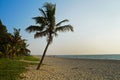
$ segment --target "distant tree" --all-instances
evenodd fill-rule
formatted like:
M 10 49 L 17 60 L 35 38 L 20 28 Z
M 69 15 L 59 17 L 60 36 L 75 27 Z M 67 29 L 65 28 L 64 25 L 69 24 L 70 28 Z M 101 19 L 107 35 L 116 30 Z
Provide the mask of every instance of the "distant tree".
M 7 33 L 7 31 L 6 26 L 3 25 L 1 19 L 0 22 L 0 34 Z
M 26 39 L 22 39 L 20 46 L 21 45 L 20 51 L 18 55 L 18 56 L 29 55 L 30 55 L 30 50 L 26 48 L 29 46 L 26 42 L 27 40 Z
M 8 43 L 12 46 L 11 49 L 12 49 L 11 58 L 16 57 L 14 56 L 26 55 L 28 51 L 29 52 L 30 52 L 27 48 L 28 45 L 27 45 L 25 41 L 27 40 L 21 38 L 20 33 L 20 29 L 18 29 L 14 28 L 14 31 L 12 35 L 9 35 L 9 39 L 10 43 Z
M 4 44 L 5 46 L 8 42 L 8 38 L 7 40 L 8 36 L 7 30 L 5 25 L 3 25 L 1 19 L 0 22 L 0 57 L 5 55 L 3 53 L 4 51 L 4 46 L 5 48 Z
M 31 32 L 36 32 L 34 36 L 34 38 L 42 37 L 46 37 L 47 39 L 47 44 L 44 51 L 41 59 L 40 62 L 37 67 L 37 71 L 39 69 L 45 56 L 47 50 L 49 45 L 52 43 L 53 39 L 53 37 L 58 35 L 57 32 L 60 32 L 73 31 L 73 27 L 70 25 L 62 25 L 62 23 L 67 22 L 69 21 L 66 19 L 62 21 L 60 21 L 60 22 L 56 24 L 55 17 L 56 5 L 51 3 L 45 3 L 44 7 L 43 5 L 44 9 L 40 8 L 39 11 L 40 11 L 42 15 L 40 16 L 34 17 L 33 19 L 37 22 L 35 23 L 39 25 L 32 25 L 26 28 L 26 31 Z
M 3 25 L 0 19 L 0 57 L 8 57 L 13 59 L 15 56 L 20 56 L 29 55 L 27 54 L 31 52 L 29 51 L 31 50 L 27 49 L 28 45 L 26 42 L 26 40 L 21 38 L 20 33 L 20 29 L 18 29 L 14 28 L 14 32 L 12 33 L 8 33 L 6 28 L 7 27 Z

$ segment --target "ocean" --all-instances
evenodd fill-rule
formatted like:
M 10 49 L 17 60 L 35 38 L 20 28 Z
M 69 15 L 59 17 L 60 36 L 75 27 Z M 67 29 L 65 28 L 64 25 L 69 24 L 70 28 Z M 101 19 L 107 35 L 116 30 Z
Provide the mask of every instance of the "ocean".
M 77 59 L 75 58 L 80 59 L 99 59 L 112 60 L 120 60 L 120 54 L 114 54 L 116 55 L 112 54 L 108 55 L 109 54 L 105 55 L 55 55 L 56 57 L 69 58 L 73 58 Z

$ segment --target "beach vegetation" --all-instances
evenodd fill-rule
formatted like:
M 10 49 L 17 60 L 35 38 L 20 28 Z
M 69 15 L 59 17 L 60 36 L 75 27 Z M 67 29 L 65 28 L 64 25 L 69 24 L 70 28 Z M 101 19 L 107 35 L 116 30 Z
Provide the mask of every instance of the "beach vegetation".
M 20 78 L 20 80 L 26 76 L 22 76 L 19 74 L 23 74 L 22 73 L 27 71 L 27 68 L 25 68 L 31 65 L 35 65 L 37 64 L 31 61 L 36 61 L 39 59 L 33 56 L 24 56 L 22 57 L 17 57 L 13 59 L 7 58 L 0 58 L 0 80 L 19 80 Z M 29 61 L 31 62 L 26 62 Z
M 20 34 L 20 29 L 18 29 L 14 28 L 13 31 L 14 29 L 13 33 L 9 33 L 7 30 L 6 26 L 4 25 L 3 24 L 1 20 L 0 21 L 0 57 L 7 57 L 12 59 L 19 56 L 24 56 L 30 53 L 30 51 L 31 50 L 27 49 L 28 45 L 29 44 L 27 44 L 25 39 L 22 39 L 21 35 Z
M 24 68 L 29 65 L 28 64 L 28 63 L 17 61 L 19 60 L 14 60 L 7 58 L 0 58 L 0 80 L 18 80 L 18 79 L 20 76 L 19 77 L 20 73 L 21 73 L 27 70 Z
M 31 55 L 29 56 L 23 56 L 19 59 L 30 61 L 40 61 L 38 60 L 40 59 L 35 57 Z

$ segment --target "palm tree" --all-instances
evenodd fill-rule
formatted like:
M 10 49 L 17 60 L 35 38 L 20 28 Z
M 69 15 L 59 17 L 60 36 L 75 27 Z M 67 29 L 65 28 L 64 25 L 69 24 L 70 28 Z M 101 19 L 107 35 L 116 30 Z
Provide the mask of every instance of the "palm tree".
M 10 50 L 12 50 L 12 52 L 10 53 L 10 55 L 9 55 L 11 58 L 14 58 L 15 56 L 23 56 L 23 55 L 27 55 L 28 52 L 30 52 L 27 48 L 28 45 L 26 44 L 25 40 L 26 41 L 26 39 L 22 39 L 20 35 L 20 29 L 16 29 L 15 27 L 14 30 L 13 34 L 9 34 L 8 40 L 9 39 L 9 45 L 8 45 L 8 48 L 12 48 Z M 11 47 L 9 47 L 9 45 L 10 45 Z M 6 47 L 7 47 L 7 46 Z M 9 50 L 9 49 L 8 50 Z
M 14 56 L 18 56 L 17 55 L 21 48 L 20 49 L 22 39 L 21 38 L 20 33 L 20 29 L 18 29 L 14 28 L 14 30 L 13 34 L 10 34 L 9 37 L 9 43 L 12 47 L 12 49 L 11 58 L 16 57 Z
M 47 41 L 47 44 L 45 48 L 41 59 L 37 67 L 37 71 L 39 69 L 45 56 L 47 50 L 49 45 L 52 43 L 53 39 L 53 37 L 58 35 L 57 32 L 60 32 L 73 31 L 73 27 L 70 25 L 61 25 L 62 23 L 67 22 L 69 21 L 67 19 L 63 20 L 56 24 L 55 17 L 56 5 L 51 3 L 45 3 L 42 9 L 41 7 L 39 10 L 40 11 L 42 15 L 41 16 L 33 17 L 33 19 L 37 22 L 35 23 L 39 25 L 32 25 L 26 28 L 26 31 L 31 32 L 37 32 L 34 34 L 34 38 L 42 37 L 46 37 Z

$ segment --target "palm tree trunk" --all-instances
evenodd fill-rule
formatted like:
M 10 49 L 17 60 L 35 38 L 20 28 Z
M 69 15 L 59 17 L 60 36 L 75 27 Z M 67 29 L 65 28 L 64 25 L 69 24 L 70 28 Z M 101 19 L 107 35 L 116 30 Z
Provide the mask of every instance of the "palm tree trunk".
M 40 68 L 44 58 L 47 50 L 50 43 L 50 42 L 49 40 L 44 51 L 41 59 L 36 69 L 37 70 L 41 69 Z

